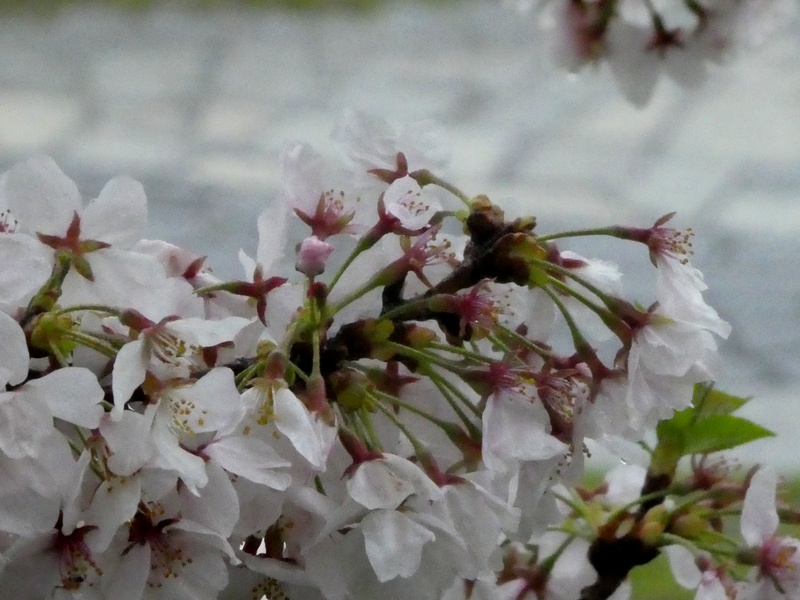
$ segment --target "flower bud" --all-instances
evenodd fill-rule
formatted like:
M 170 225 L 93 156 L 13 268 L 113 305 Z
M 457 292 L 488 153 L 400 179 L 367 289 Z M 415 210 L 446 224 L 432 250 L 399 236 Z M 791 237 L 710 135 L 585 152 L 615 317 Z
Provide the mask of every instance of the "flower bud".
M 295 266 L 296 270 L 309 277 L 314 277 L 324 272 L 327 260 L 334 249 L 333 245 L 312 235 L 301 242 L 297 248 L 297 258 Z

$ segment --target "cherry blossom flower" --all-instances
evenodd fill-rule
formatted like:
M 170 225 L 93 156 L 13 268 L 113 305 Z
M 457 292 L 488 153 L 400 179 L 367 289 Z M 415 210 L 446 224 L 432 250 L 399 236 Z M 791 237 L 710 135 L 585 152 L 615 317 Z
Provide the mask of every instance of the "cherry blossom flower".
M 790 598 L 800 598 L 800 540 L 776 535 L 779 522 L 775 498 L 776 494 L 777 476 L 770 468 L 762 467 L 752 477 L 745 496 L 741 519 L 741 532 L 745 541 L 756 553 L 756 566 L 750 576 L 750 583 L 742 597 L 763 600 Z
M 17 221 L 16 233 L 35 235 L 40 244 L 33 253 L 35 260 L 25 254 L 32 251 L 30 243 L 11 245 L 7 242 L 2 248 L 14 253 L 5 257 L 21 265 L 29 264 L 35 273 L 42 270 L 37 266 L 47 255 L 52 266 L 57 252 L 68 253 L 72 267 L 63 282 L 62 304 L 95 303 L 134 308 L 157 318 L 164 313 L 162 294 L 165 282 L 163 271 L 152 257 L 120 249 L 134 241 L 145 225 L 147 217 L 147 203 L 141 184 L 127 177 L 119 177 L 108 182 L 96 199 L 83 206 L 77 187 L 58 167 L 50 157 L 42 156 L 18 164 L 2 176 L 0 198 Z
M 442 130 L 432 121 L 422 121 L 395 129 L 382 119 L 362 112 L 348 111 L 333 132 L 333 138 L 342 145 L 354 175 L 354 184 L 359 191 L 384 190 L 387 184 L 421 168 L 436 172 L 444 168 L 449 161 L 451 152 Z M 379 170 L 386 176 L 379 178 L 369 172 Z M 403 157 L 398 161 L 399 153 Z

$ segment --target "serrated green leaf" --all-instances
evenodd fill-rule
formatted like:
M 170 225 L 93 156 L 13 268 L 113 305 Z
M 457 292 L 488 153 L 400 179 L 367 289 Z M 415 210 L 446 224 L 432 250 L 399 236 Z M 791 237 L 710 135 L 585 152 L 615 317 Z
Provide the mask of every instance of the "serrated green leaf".
M 720 415 L 711 415 L 690 425 L 684 432 L 684 442 L 683 451 L 684 455 L 695 454 L 702 454 L 731 449 L 755 440 L 775 435 L 771 431 L 746 419 L 726 414 Z
M 751 399 L 749 398 L 739 397 L 713 388 L 710 384 L 699 384 L 695 386 L 693 398 L 693 405 L 696 410 L 696 418 L 700 420 L 712 415 L 725 415 L 730 414 L 739 409 Z

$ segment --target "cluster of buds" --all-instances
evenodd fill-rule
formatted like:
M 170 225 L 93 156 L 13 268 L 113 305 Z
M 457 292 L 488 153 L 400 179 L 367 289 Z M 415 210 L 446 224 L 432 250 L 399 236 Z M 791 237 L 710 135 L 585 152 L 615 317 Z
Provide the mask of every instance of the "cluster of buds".
M 127 178 L 114 179 L 85 207 L 74 183 L 47 157 L 17 164 L 0 178 L 0 386 L 0 598 L 167 599 L 262 598 L 465 600 L 472 598 L 627 598 L 629 572 L 664 553 L 673 558 L 676 579 L 707 599 L 798 597 L 800 541 L 776 535 L 779 517 L 794 518 L 788 507 L 775 508 L 776 476 L 765 468 L 737 477 L 708 456 L 769 434 L 758 426 L 732 414 L 745 401 L 711 389 L 718 362 L 716 339 L 727 337 L 730 327 L 703 299 L 703 277 L 691 263 L 691 234 L 670 228 L 670 214 L 646 228 L 619 226 L 544 234 L 533 216 L 510 218 L 486 196 L 469 196 L 441 177 L 447 152 L 438 129 L 428 122 L 397 131 L 378 119 L 350 113 L 335 132 L 348 160 L 331 166 L 307 144 L 289 144 L 282 157 L 285 187 L 258 220 L 260 238 L 254 259 L 241 251 L 242 280 L 220 280 L 193 253 L 165 242 L 139 239 L 147 214 L 142 186 Z M 625 299 L 616 265 L 559 247 L 577 236 L 609 236 L 635 245 L 658 269 L 653 298 Z M 639 442 L 641 463 L 615 470 L 599 488 L 581 485 L 591 444 L 629 456 Z M 294 274 L 283 257 L 292 212 L 306 235 L 297 245 Z M 741 513 L 741 540 L 731 536 L 723 521 Z M 679 462 L 691 456 L 691 475 L 681 476 Z M 655 445 L 641 441 L 655 430 Z

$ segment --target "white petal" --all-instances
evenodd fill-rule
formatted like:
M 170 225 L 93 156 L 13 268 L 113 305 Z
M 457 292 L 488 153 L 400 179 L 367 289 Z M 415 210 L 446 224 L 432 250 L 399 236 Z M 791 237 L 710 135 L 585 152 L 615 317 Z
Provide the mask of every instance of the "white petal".
M 199 497 L 189 494 L 181 493 L 181 512 L 182 518 L 189 519 L 208 527 L 221 537 L 226 538 L 230 536 L 239 518 L 239 501 L 235 489 L 231 483 L 228 475 L 221 466 L 210 463 L 205 466 L 208 477 L 208 483 L 202 490 Z
M 116 569 L 104 576 L 102 585 L 105 597 L 117 600 L 141 600 L 143 595 L 150 572 L 151 560 L 151 553 L 150 544 L 133 544 L 120 558 Z
M 38 398 L 25 398 L 23 394 L 18 393 L 0 393 L 0 450 L 7 456 L 14 459 L 18 459 L 27 456 L 36 456 L 40 450 L 46 437 L 54 431 L 52 419 L 46 404 Z
M 124 345 L 117 354 L 114 363 L 112 373 L 112 389 L 114 404 L 113 419 L 121 418 L 125 404 L 131 397 L 135 389 L 145 381 L 147 365 L 149 361 L 143 340 L 135 340 Z
M 742 510 L 741 521 L 741 530 L 743 538 L 751 546 L 760 546 L 765 538 L 772 535 L 777 529 L 779 522 L 776 507 L 776 497 L 777 475 L 773 470 L 767 467 L 761 467 L 752 478 L 746 493 Z
M 159 410 L 154 421 L 152 431 L 152 439 L 156 452 L 151 462 L 153 467 L 173 472 L 179 476 L 190 491 L 195 495 L 199 495 L 199 489 L 208 484 L 208 476 L 206 472 L 204 460 L 182 448 L 178 439 L 170 428 L 167 421 L 171 416 L 164 417 Z
M 106 184 L 98 197 L 87 205 L 81 214 L 81 236 L 86 239 L 93 239 L 116 245 L 127 245 L 137 240 L 145 230 L 147 222 L 147 201 L 142 185 L 129 177 L 117 177 Z
M 14 307 L 25 305 L 39 288 L 46 282 L 52 271 L 53 259 L 53 251 L 49 248 L 30 236 L 22 234 L 0 233 L 0 264 L 7 265 L 13 265 L 13 268 L 5 268 L 0 283 L 0 304 L 8 304 Z
M 17 164 L 7 173 L 0 191 L 0 197 L 4 197 L 12 213 L 24 229 L 32 233 L 37 232 L 64 235 L 76 211 L 80 212 L 82 203 L 80 194 L 74 182 L 61 171 L 51 157 L 39 156 Z
M 174 289 L 167 284 L 167 279 L 162 265 L 155 257 L 122 250 L 113 247 L 89 253 L 87 259 L 91 266 L 95 282 L 89 281 L 72 270 L 66 277 L 60 302 L 65 306 L 87 303 L 99 303 L 120 308 L 137 310 L 153 321 L 158 321 L 169 314 L 172 302 L 165 292 Z
M 527 460 L 544 460 L 565 452 L 567 448 L 565 444 L 547 433 L 546 429 L 549 419 L 541 405 L 509 394 L 490 397 L 484 412 L 483 417 L 484 430 L 483 441 L 483 460 L 490 469 L 502 472 L 510 467 L 508 459 Z
M 435 539 L 435 534 L 398 511 L 378 510 L 367 515 L 361 522 L 367 556 L 379 581 L 385 582 L 398 577 L 411 577 L 420 566 L 423 545 Z
M 370 510 L 379 508 L 394 509 L 411 494 L 417 494 L 428 499 L 441 499 L 443 493 L 418 466 L 403 458 L 388 453 L 381 458 L 365 462 L 359 465 L 352 477 L 347 482 L 347 488 L 352 498 Z
M 233 373 L 229 368 L 219 367 L 211 370 L 192 385 L 174 390 L 170 395 L 170 402 L 183 402 L 189 413 L 185 415 L 186 420 L 185 425 L 195 433 L 214 431 L 225 428 L 239 421 L 244 415 L 244 407 L 235 383 Z
M 380 460 L 371 460 L 360 464 L 353 475 L 347 482 L 347 489 L 352 498 L 370 510 L 377 509 L 394 509 L 416 490 L 411 482 L 399 477 L 394 473 Z
M 278 430 L 289 438 L 295 449 L 317 469 L 325 469 L 328 453 L 334 441 L 336 429 L 320 422 L 290 390 L 283 388 L 276 392 L 274 405 L 275 423 Z
M 166 324 L 165 328 L 180 339 L 192 345 L 203 347 L 209 347 L 232 341 L 243 328 L 251 323 L 251 320 L 240 317 L 229 317 L 219 320 L 213 321 L 197 318 L 190 318 L 173 321 Z
M 115 474 L 121 476 L 129 476 L 147 464 L 154 452 L 150 436 L 150 432 L 156 412 L 156 407 L 152 406 L 142 414 L 132 411 L 125 411 L 121 413 L 121 418 L 117 420 L 108 419 L 100 425 L 100 430 L 111 451 L 111 455 L 108 459 L 109 469 Z
M 291 466 L 291 462 L 283 458 L 261 439 L 250 437 L 233 436 L 220 439 L 212 443 L 205 449 L 205 453 L 213 460 L 232 473 L 277 490 L 285 490 L 291 484 L 291 476 L 287 473 L 275 471 L 276 468 Z
M 29 366 L 29 355 L 25 335 L 18 323 L 4 312 L 0 311 L 0 389 L 4 389 L 7 384 L 16 385 L 25 380 L 28 374 Z
M 48 405 L 53 416 L 76 425 L 91 429 L 97 428 L 104 413 L 104 409 L 100 405 L 104 397 L 104 393 L 97 380 L 96 376 L 86 368 L 78 367 L 68 367 L 54 371 L 43 377 L 26 383 L 20 390 L 25 396 L 25 401 L 35 397 Z
M 697 588 L 701 581 L 702 574 L 696 563 L 694 556 L 688 549 L 680 545 L 674 544 L 663 548 L 667 555 L 673 576 L 678 584 L 687 589 L 691 590 Z
M 290 204 L 283 202 L 278 202 L 271 205 L 258 216 L 257 224 L 259 239 L 256 257 L 266 274 L 285 254 L 288 235 L 288 219 L 290 212 Z
M 133 477 L 114 477 L 103 482 L 97 489 L 93 498 L 92 503 L 82 517 L 87 523 L 99 527 L 92 533 L 92 547 L 101 552 L 107 548 L 119 527 L 133 518 L 137 510 L 138 505 L 141 500 L 141 490 L 140 479 L 137 475 Z
M 322 178 L 324 163 L 322 156 L 307 143 L 295 143 L 286 146 L 282 151 L 280 159 L 282 175 L 283 189 L 281 200 L 307 214 L 313 215 L 324 188 Z

